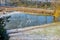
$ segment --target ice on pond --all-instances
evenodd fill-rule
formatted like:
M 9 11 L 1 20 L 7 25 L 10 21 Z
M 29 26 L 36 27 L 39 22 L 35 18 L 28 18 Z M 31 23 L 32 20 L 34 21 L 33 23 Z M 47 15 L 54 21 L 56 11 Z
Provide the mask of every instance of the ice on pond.
M 4 28 L 9 29 L 22 28 L 27 27 L 40 25 L 49 23 L 53 22 L 53 16 L 40 16 L 34 15 L 26 14 L 22 12 L 11 12 L 10 15 L 7 16 L 12 16 L 7 20 L 11 20 L 8 22 L 6 22 L 6 27 Z

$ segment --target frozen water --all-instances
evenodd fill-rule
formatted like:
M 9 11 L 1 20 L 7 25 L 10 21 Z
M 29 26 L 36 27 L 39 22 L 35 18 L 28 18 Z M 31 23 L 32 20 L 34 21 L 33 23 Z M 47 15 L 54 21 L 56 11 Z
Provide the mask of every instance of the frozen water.
M 11 12 L 9 15 L 8 13 L 7 16 L 12 16 L 7 20 L 11 20 L 8 22 L 6 22 L 6 27 L 4 28 L 9 29 L 22 28 L 27 27 L 40 25 L 49 23 L 53 22 L 53 16 L 42 16 L 32 15 L 26 14 L 22 12 Z M 5 16 L 6 16 L 6 15 L 5 15 Z

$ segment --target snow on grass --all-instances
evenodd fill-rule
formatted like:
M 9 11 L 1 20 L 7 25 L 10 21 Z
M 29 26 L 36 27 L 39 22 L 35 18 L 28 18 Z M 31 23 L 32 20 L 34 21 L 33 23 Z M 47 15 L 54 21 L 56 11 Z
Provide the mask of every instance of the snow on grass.
M 4 14 L 0 15 L 0 19 L 2 17 L 11 16 L 13 14 L 20 14 L 18 13 L 22 14 L 24 12 L 20 12 L 15 11 L 11 12 L 6 12 L 6 14 Z

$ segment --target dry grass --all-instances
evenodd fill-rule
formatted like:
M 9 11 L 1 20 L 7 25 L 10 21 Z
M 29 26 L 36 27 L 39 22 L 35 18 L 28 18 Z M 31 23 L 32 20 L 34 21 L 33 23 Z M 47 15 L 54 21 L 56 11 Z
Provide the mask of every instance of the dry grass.
M 47 15 L 52 15 L 53 14 L 53 10 L 47 10 L 49 9 L 45 10 L 47 9 L 42 9 L 34 8 L 22 7 L 15 7 L 11 8 L 5 8 L 8 9 L 4 11 L 17 11 L 26 12 L 31 14 L 34 13 Z

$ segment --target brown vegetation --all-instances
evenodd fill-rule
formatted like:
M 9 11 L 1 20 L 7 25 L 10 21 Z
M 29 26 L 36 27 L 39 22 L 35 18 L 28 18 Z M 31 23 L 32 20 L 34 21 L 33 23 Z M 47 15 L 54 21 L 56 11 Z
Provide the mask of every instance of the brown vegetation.
M 53 13 L 53 10 L 43 9 L 34 8 L 22 7 L 16 7 L 12 8 L 5 8 L 6 10 L 4 11 L 19 11 L 32 13 L 40 13 L 38 14 L 42 13 L 46 13 L 44 14 L 48 13 L 49 15 Z

